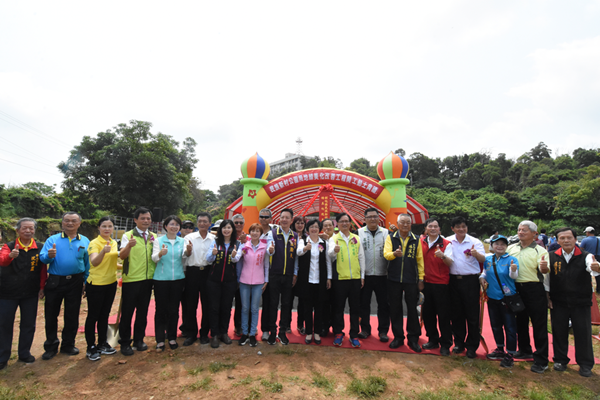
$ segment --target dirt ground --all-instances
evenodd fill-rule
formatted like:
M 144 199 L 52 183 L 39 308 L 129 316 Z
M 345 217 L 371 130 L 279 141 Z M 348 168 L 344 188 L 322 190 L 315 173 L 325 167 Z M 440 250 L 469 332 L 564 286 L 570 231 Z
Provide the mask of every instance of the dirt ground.
M 511 369 L 503 369 L 495 362 L 456 356 L 446 357 L 301 345 L 271 346 L 263 342 L 254 348 L 234 344 L 215 349 L 197 342 L 192 346 L 162 353 L 149 350 L 127 358 L 118 353 L 95 362 L 86 359 L 84 334 L 78 334 L 76 345 L 82 352 L 76 357 L 59 354 L 51 360 L 43 362 L 44 321 L 42 300 L 38 313 L 38 327 L 31 353 L 38 359 L 30 365 L 15 361 L 18 336 L 18 315 L 16 324 L 12 358 L 7 368 L 0 372 L 0 399 L 90 399 L 94 398 L 119 399 L 209 398 L 214 399 L 301 399 L 378 397 L 385 399 L 453 399 L 457 398 L 490 399 L 517 398 L 600 399 L 600 379 L 596 371 L 592 378 L 579 377 L 577 366 L 569 366 L 568 372 L 560 373 L 550 370 L 541 376 L 529 371 L 530 363 L 518 363 Z M 85 321 L 87 303 L 84 299 L 79 324 Z M 154 338 L 145 338 L 150 350 L 155 347 Z

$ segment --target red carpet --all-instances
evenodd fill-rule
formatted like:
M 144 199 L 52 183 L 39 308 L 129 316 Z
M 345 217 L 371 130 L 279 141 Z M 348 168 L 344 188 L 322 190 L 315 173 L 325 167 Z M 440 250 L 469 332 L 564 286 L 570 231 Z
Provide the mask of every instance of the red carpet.
M 376 330 L 377 324 L 377 316 L 371 316 L 371 325 L 375 334 L 364 340 L 361 340 L 361 345 L 360 349 L 369 350 L 410 353 L 414 353 L 405 345 L 397 349 L 389 349 L 389 343 L 380 343 Z M 482 334 L 491 353 L 496 347 L 488 316 L 487 309 L 484 313 L 483 333 Z M 296 312 L 292 312 L 292 333 L 287 335 L 292 344 L 305 344 L 304 340 L 305 336 L 298 334 L 296 327 Z M 154 320 L 155 306 L 153 298 L 150 304 L 148 315 L 148 323 L 146 331 L 146 336 L 151 337 L 155 337 L 154 326 Z M 346 335 L 342 347 L 345 348 L 352 348 L 348 340 L 349 322 L 349 315 L 345 315 L 345 329 Z M 240 339 L 234 333 L 233 315 L 234 311 L 232 308 L 229 336 L 233 339 Z M 321 346 L 333 346 L 333 335 L 330 333 L 327 337 L 323 338 Z M 570 364 L 575 364 L 575 348 L 569 345 L 569 352 Z M 552 363 L 553 352 L 552 343 L 552 335 L 549 333 L 549 359 Z M 424 327 L 418 343 L 422 345 L 428 341 Z M 478 358 L 485 359 L 486 353 L 482 345 L 477 351 Z M 434 350 L 423 350 L 422 354 L 428 354 L 439 355 L 439 349 Z M 260 330 L 260 310 L 259 315 L 258 338 L 263 334 Z M 109 317 L 109 323 L 114 323 L 116 319 L 116 315 Z M 198 320 L 200 320 L 201 310 L 199 306 L 198 313 Z M 84 328 L 80 327 L 79 331 L 84 333 Z M 533 337 L 531 332 L 531 344 L 533 345 Z M 596 359 L 596 363 L 600 363 L 600 359 Z M 313 343 L 310 346 L 320 346 Z M 181 323 L 181 317 L 178 324 L 178 327 Z M 388 335 L 392 336 L 391 329 Z

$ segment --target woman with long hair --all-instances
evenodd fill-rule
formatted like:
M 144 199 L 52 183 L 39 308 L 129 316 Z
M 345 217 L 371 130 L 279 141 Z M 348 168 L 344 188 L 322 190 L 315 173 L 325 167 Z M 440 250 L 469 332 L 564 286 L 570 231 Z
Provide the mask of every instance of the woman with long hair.
M 314 338 L 315 344 L 321 344 L 321 339 L 320 335 L 323 328 L 324 318 L 323 301 L 328 293 L 327 278 L 327 272 L 331 267 L 331 259 L 327 256 L 328 242 L 318 237 L 321 230 L 321 225 L 319 221 L 315 219 L 311 219 L 306 223 L 307 237 L 300 239 L 297 252 L 298 258 L 297 280 L 296 285 L 300 290 L 300 298 L 303 304 L 304 310 L 304 319 L 306 334 L 305 343 L 310 344 Z
M 154 241 L 152 259 L 156 264 L 154 275 L 154 292 L 156 309 L 155 314 L 155 335 L 157 344 L 156 349 L 163 352 L 165 348 L 165 337 L 169 341 L 169 345 L 172 350 L 178 348 L 177 337 L 177 325 L 179 318 L 179 307 L 185 282 L 184 261 L 191 255 L 192 247 L 191 241 L 186 247 L 183 237 L 178 236 L 182 224 L 180 219 L 174 215 L 170 215 L 164 220 L 163 225 L 167 233 Z
M 210 298 L 210 305 L 211 313 L 210 317 L 211 335 L 211 347 L 215 348 L 219 348 L 219 340 L 228 345 L 233 343 L 228 335 L 232 304 L 237 285 L 237 277 L 236 264 L 242 255 L 239 251 L 240 242 L 236 240 L 236 231 L 235 226 L 232 220 L 227 219 L 222 221 L 217 231 L 216 239 L 211 245 L 206 257 L 207 261 L 212 264 L 209 271 L 209 277 L 207 283 L 207 291 Z
M 304 304 L 303 299 L 301 295 L 301 289 L 297 283 L 293 286 L 292 292 L 293 296 L 298 298 L 297 307 L 297 329 L 299 334 L 304 335 L 305 333 L 304 308 Z M 295 216 L 290 228 L 298 234 L 298 240 L 304 239 L 305 240 L 307 236 L 305 229 L 306 221 L 305 217 L 301 216 Z M 296 269 L 300 258 L 296 257 L 295 267 Z M 290 321 L 292 320 L 290 314 Z M 293 298 L 292 303 L 293 305 Z
M 88 249 L 90 264 L 89 276 L 86 282 L 85 289 L 88 305 L 88 311 L 85 324 L 85 335 L 87 343 L 87 350 L 86 354 L 88 359 L 94 361 L 100 360 L 102 354 L 108 355 L 115 354 L 116 350 L 107 343 L 108 320 L 117 289 L 117 271 L 118 249 L 117 242 L 112 237 L 114 230 L 114 221 L 106 216 L 99 219 L 98 226 L 99 236 L 90 242 Z M 96 342 L 96 327 L 98 332 L 98 346 Z
M 249 230 L 250 238 L 241 248 L 243 260 L 237 263 L 237 271 L 241 297 L 241 316 L 242 334 L 239 344 L 244 345 L 249 342 L 251 347 L 255 347 L 257 344 L 256 338 L 258 319 L 258 311 L 261 297 L 268 283 L 269 263 L 269 257 L 266 238 L 261 239 L 263 232 L 262 226 L 256 223 L 250 226 Z M 249 309 L 251 312 L 251 320 L 249 325 L 249 323 Z

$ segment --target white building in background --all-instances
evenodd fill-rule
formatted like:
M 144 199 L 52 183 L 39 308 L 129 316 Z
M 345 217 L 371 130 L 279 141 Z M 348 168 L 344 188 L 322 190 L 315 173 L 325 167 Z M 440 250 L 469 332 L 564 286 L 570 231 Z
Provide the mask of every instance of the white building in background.
M 269 163 L 271 172 L 271 174 L 275 174 L 283 170 L 292 168 L 295 171 L 299 170 L 302 168 L 301 164 L 301 160 L 302 154 L 290 153 L 286 153 L 284 159 Z

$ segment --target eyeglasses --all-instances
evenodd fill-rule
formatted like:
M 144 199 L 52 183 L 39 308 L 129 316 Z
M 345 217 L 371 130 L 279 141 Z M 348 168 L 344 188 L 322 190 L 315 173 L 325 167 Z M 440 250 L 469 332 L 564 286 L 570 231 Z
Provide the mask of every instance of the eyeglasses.
M 237 221 L 233 223 L 236 225 L 244 225 L 244 222 L 240 221 Z
M 262 219 L 270 219 L 271 217 L 272 216 L 268 216 L 260 215 L 259 218 Z
M 181 228 L 184 229 L 194 229 L 194 225 L 185 225 Z

